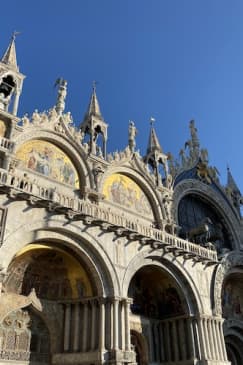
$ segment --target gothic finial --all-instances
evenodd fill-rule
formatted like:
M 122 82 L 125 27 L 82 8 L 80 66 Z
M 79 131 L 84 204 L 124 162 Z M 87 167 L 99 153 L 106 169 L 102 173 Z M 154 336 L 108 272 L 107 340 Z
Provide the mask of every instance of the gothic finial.
M 58 78 L 55 83 L 54 86 L 54 87 L 58 86 L 58 93 L 57 102 L 55 108 L 58 115 L 61 115 L 63 112 L 65 108 L 65 101 L 67 93 L 67 81 L 62 78 Z
M 98 83 L 95 79 L 92 83 L 93 92 L 96 92 L 96 88 Z
M 11 37 L 11 40 L 14 41 L 15 41 L 17 35 L 21 34 L 21 32 L 15 31 L 14 31 Z

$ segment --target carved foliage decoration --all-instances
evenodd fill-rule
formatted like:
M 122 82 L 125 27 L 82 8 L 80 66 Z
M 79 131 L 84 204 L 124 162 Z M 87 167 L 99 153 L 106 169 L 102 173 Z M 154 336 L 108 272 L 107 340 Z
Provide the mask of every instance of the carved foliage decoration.
M 16 157 L 20 162 L 19 166 L 25 169 L 29 169 L 65 184 L 71 185 L 77 188 L 79 187 L 79 181 L 77 172 L 73 164 L 68 156 L 59 148 L 53 144 L 46 141 L 38 140 L 32 140 L 25 143 L 20 148 L 16 153 Z
M 102 193 L 104 194 L 105 198 L 115 203 L 132 210 L 140 214 L 148 216 L 152 216 L 152 210 L 148 199 L 140 187 L 133 180 L 126 176 L 118 173 L 115 173 L 107 178 L 104 184 Z
M 213 302 L 213 310 L 216 315 L 222 315 L 222 298 L 223 300 L 223 305 L 225 301 L 229 300 L 224 297 L 231 293 L 227 293 L 228 287 L 225 293 L 225 290 L 223 293 L 223 283 L 227 276 L 233 268 L 236 268 L 243 267 L 243 255 L 238 252 L 233 252 L 229 254 L 222 260 L 222 261 L 220 265 L 216 268 L 215 275 L 215 279 L 213 284 L 212 282 L 211 294 L 212 292 Z M 234 299 L 238 300 L 237 296 Z

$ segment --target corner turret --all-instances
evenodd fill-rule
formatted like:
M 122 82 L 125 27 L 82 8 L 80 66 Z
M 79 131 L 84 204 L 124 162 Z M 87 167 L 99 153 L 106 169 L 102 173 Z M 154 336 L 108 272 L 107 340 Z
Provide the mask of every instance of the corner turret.
M 164 182 L 165 180 L 165 185 L 167 185 L 168 176 L 168 172 L 167 155 L 163 152 L 157 136 L 155 130 L 153 126 L 155 119 L 151 117 L 150 122 L 151 126 L 146 155 L 144 158 L 144 162 L 151 168 L 156 178 L 157 185 L 161 185 L 162 182 Z M 163 169 L 162 174 L 162 181 L 161 183 L 160 165 Z
M 8 47 L 0 61 L 0 110 L 10 113 L 16 116 L 17 114 L 19 99 L 22 89 L 23 81 L 25 76 L 19 72 L 19 68 L 17 64 L 15 41 L 16 35 L 19 33 L 16 32 L 12 35 L 10 43 Z
M 84 140 L 87 136 L 88 138 L 87 142 L 89 146 L 89 153 L 102 157 L 106 160 L 106 152 L 107 134 L 108 124 L 104 120 L 100 111 L 99 103 L 97 98 L 96 91 L 96 84 L 94 81 L 93 86 L 93 90 L 91 96 L 89 105 L 83 121 L 80 126 L 81 132 L 84 137 Z

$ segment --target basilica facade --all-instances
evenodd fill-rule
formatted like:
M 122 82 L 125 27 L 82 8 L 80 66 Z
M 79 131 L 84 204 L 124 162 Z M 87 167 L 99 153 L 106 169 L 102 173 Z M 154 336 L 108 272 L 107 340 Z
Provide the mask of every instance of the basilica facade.
M 68 83 L 63 79 L 57 80 L 57 101 L 50 110 L 42 112 L 35 110 L 31 115 L 17 116 L 24 76 L 18 69 L 14 35 L 0 62 L 0 364 L 39 365 L 111 364 L 212 365 L 243 365 L 243 238 L 241 212 L 242 197 L 229 169 L 226 187 L 220 183 L 217 168 L 210 166 L 207 149 L 201 148 L 194 120 L 190 122 L 188 138 L 177 159 L 163 152 L 152 119 L 146 155 L 142 157 L 136 147 L 136 125 L 129 121 L 127 148 L 107 154 L 107 138 L 108 126 L 101 113 L 94 84 L 87 111 L 81 124 L 75 127 L 70 112 L 64 111 Z

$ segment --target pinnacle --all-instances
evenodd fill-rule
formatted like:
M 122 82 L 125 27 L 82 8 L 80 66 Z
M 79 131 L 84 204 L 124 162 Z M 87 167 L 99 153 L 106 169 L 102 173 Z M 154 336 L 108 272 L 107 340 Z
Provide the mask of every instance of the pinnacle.
M 16 54 L 15 41 L 16 35 L 19 33 L 15 32 L 14 33 L 12 36 L 10 43 L 1 60 L 2 63 L 4 63 L 14 69 L 18 71 L 18 68 Z

